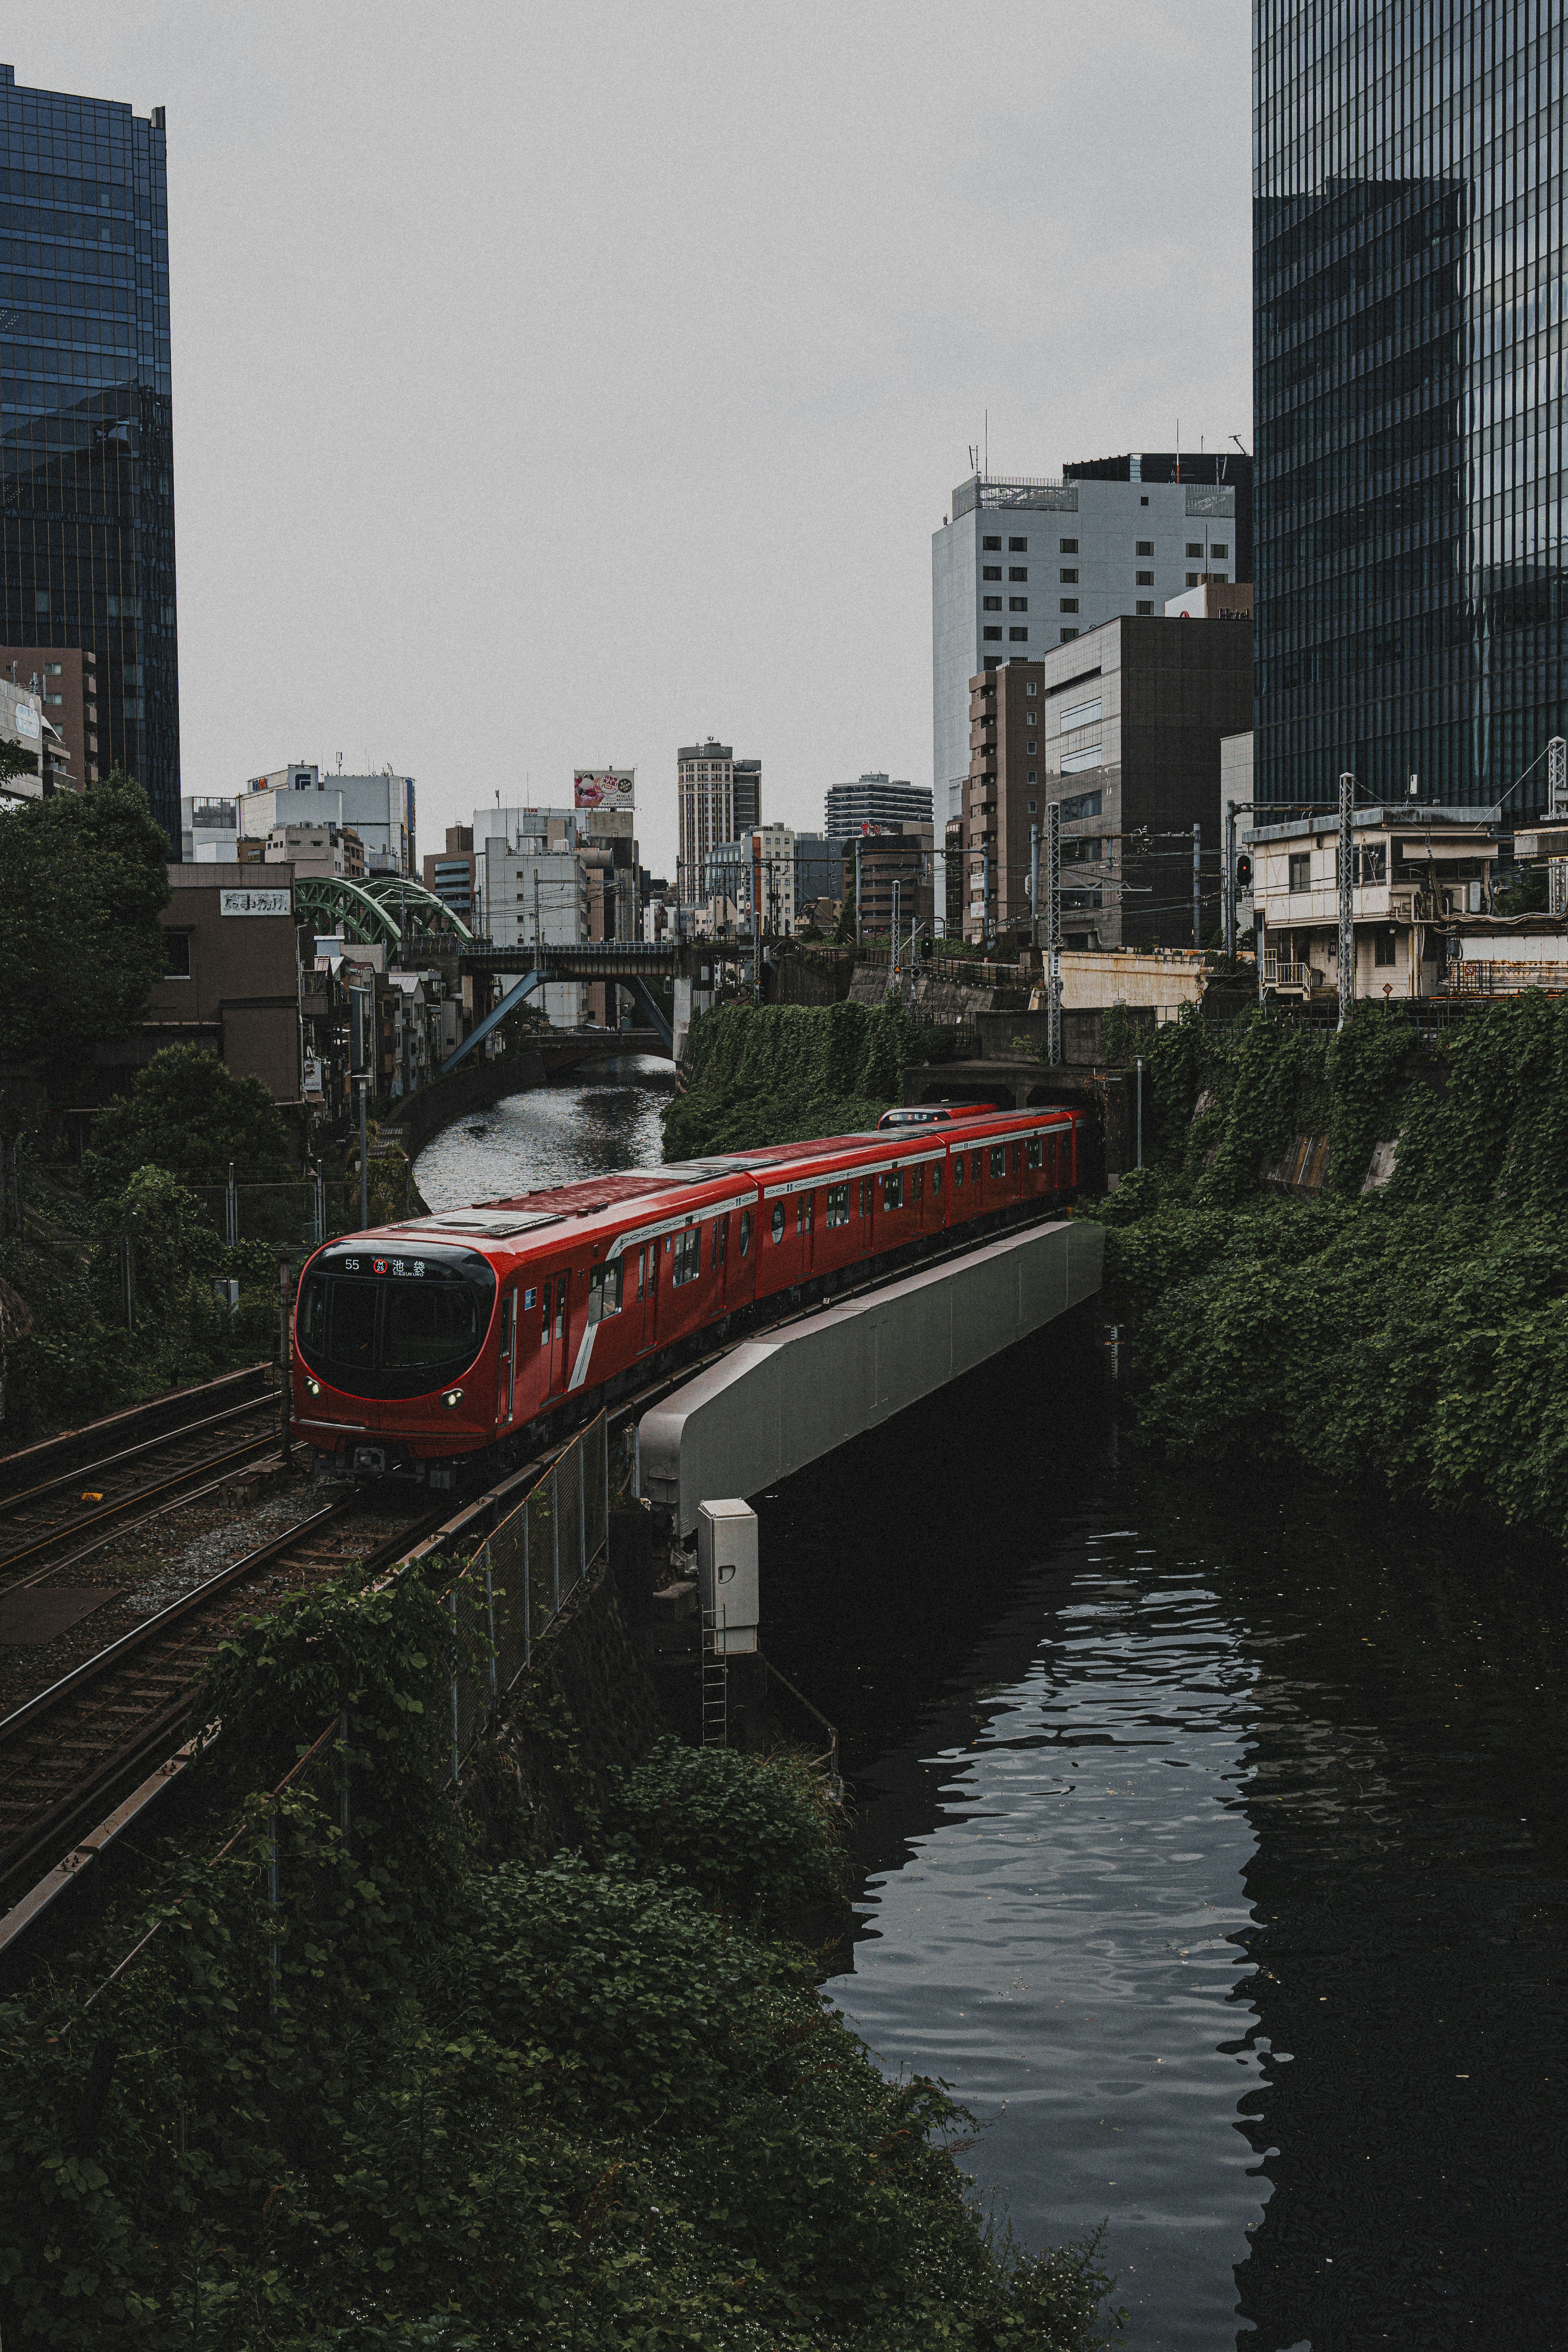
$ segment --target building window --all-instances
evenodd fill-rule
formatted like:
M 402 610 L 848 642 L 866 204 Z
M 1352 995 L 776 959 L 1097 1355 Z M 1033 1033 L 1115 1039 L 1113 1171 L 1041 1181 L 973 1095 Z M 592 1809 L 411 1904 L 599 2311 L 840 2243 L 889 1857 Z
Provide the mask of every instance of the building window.
M 1140 600 L 1135 603 L 1135 614 L 1139 616 L 1152 616 L 1154 610 L 1152 600 Z
M 191 936 L 188 932 L 169 930 L 164 933 L 164 977 L 168 979 L 189 979 L 192 975 L 191 949 Z
M 1026 687 L 1026 694 L 1027 698 L 1032 698 L 1037 695 L 1038 688 L 1037 681 L 1028 681 Z
M 1145 570 L 1140 570 L 1135 574 L 1135 584 L 1139 586 L 1153 587 L 1154 583 L 1154 574 L 1152 571 Z
M 1139 557 L 1152 557 L 1154 553 L 1154 543 L 1151 541 L 1136 541 L 1135 546 L 1135 555 Z
M 1000 640 L 1002 634 L 1000 625 L 987 625 L 983 630 L 983 637 L 984 641 Z
M 1395 935 L 1393 930 L 1380 930 L 1374 934 L 1374 964 L 1378 967 L 1392 967 L 1395 964 L 1396 951 Z
M 1076 822 L 1100 816 L 1102 813 L 1102 792 L 1098 790 L 1062 800 L 1059 805 L 1062 820 L 1066 822 Z
M 1079 551 L 1079 541 L 1076 539 L 1062 539 L 1059 542 L 1059 553 L 1064 554 L 1077 554 Z
M 1076 639 L 1079 631 L 1074 626 L 1062 626 L 1059 632 L 1060 642 L 1068 642 Z
M 1289 889 L 1291 894 L 1305 893 L 1310 889 L 1310 853 L 1290 854 L 1289 859 Z
M 1078 568 L 1063 567 L 1059 572 L 1059 580 L 1063 584 L 1078 584 L 1079 576 Z
M 1037 783 L 1037 770 L 1031 769 L 1026 772 L 1026 782 L 1031 785 Z M 1028 804 L 1032 810 L 1036 804 L 1032 802 Z
M 1026 553 L 1028 543 L 1026 538 L 1019 537 L 1010 537 L 1008 541 L 1008 551 L 1015 553 Z
M 1188 559 L 1202 558 L 1205 553 L 1205 549 L 1202 543 L 1188 542 L 1185 548 L 1185 553 Z
M 1002 598 L 998 595 L 987 595 L 983 598 L 983 610 L 988 612 L 1000 612 L 1002 608 Z
M 1026 803 L 1026 813 L 1033 814 L 1037 814 L 1038 804 L 1037 800 L 1032 799 Z M 1032 771 L 1028 781 L 1036 781 Z
M 1032 756 L 1036 754 L 1037 748 L 1037 739 L 1030 738 L 1026 740 L 1025 748 L 1026 755 Z
M 1026 597 L 1019 596 L 1011 596 L 1008 601 L 1008 610 L 1015 613 L 1026 613 L 1028 609 L 1028 601 Z
M 1028 635 L 1027 627 L 1014 626 L 1009 628 L 1008 635 L 1010 642 L 1018 643 L 1026 643 Z
M 1212 583 L 1222 584 L 1226 583 L 1228 576 L 1223 572 L 1213 572 L 1209 576 Z
M 1002 542 L 1000 537 L 986 536 L 982 539 L 983 551 L 1001 551 Z
M 1202 584 L 1200 574 L 1190 572 L 1185 574 L 1185 586 L 1191 588 Z
M 1009 566 L 1008 578 L 1012 583 L 1026 583 L 1028 576 L 1027 566 Z
M 1061 598 L 1059 602 L 1059 610 L 1064 613 L 1077 613 L 1079 608 L 1078 598 Z
M 1215 542 L 1211 544 L 1209 552 L 1214 559 L 1220 560 L 1228 560 L 1228 543 L 1224 544 Z
M 1147 494 L 1141 497 L 1140 502 L 1141 506 L 1147 507 L 1149 503 L 1149 499 Z
M 1000 582 L 1002 577 L 1002 567 L 998 565 L 984 565 L 982 575 L 984 582 Z

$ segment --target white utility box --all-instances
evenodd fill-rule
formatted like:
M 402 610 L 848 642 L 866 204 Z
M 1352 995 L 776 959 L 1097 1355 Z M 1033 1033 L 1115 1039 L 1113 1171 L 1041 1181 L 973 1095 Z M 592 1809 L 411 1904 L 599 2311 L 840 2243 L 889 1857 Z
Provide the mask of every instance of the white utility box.
M 758 1649 L 759 1608 L 758 1521 L 754 1512 L 741 1497 L 701 1501 L 698 1515 L 698 1575 L 700 1604 L 713 1615 L 715 1654 L 721 1655 L 751 1654 Z

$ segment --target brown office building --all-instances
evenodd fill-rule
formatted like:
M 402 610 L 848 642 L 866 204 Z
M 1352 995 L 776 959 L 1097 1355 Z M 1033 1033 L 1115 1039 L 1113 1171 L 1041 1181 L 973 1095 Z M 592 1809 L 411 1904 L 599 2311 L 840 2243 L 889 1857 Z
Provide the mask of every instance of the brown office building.
M 853 908 L 857 899 L 857 848 L 858 852 L 859 930 L 862 937 L 888 937 L 891 932 L 893 915 L 893 887 L 899 885 L 899 918 L 900 931 L 906 937 L 912 919 L 931 926 L 934 910 L 931 828 L 910 825 L 900 834 L 868 831 L 844 844 L 844 892 Z
M 105 751 L 100 758 L 97 661 L 95 653 L 71 647 L 0 646 L 0 675 L 26 687 L 36 675 L 45 716 L 59 732 L 65 754 L 65 770 L 55 775 L 53 788 L 77 790 L 107 775 L 112 764 Z
M 128 1044 L 138 1064 L 165 1045 L 190 1044 L 220 1055 L 235 1076 L 257 1076 L 279 1105 L 302 1099 L 300 945 L 293 903 L 292 869 L 287 866 L 182 864 L 167 867 L 172 897 L 162 916 L 168 946 L 165 978 L 154 987 L 143 1022 Z
M 1201 827 L 1201 930 L 1205 940 L 1220 921 L 1220 740 L 1252 724 L 1252 630 L 1246 614 L 1227 613 L 1208 620 L 1123 615 L 1033 660 L 1015 660 L 971 680 L 971 759 L 963 819 L 963 929 L 971 940 L 1025 931 L 1030 921 L 1031 827 L 1040 827 L 1043 868 L 1047 804 L 1061 805 L 1063 943 L 1089 947 L 1193 944 L 1192 826 Z

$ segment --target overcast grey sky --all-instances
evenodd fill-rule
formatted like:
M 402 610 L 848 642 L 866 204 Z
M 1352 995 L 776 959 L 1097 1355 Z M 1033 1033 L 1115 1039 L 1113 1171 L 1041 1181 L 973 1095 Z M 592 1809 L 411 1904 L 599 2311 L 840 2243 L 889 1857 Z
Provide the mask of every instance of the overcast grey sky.
M 225 793 L 291 757 L 415 774 L 423 849 L 481 802 L 566 798 L 574 764 L 636 765 L 645 861 L 673 873 L 675 747 L 711 732 L 763 761 L 765 816 L 816 824 L 826 784 L 872 768 L 931 782 L 930 544 L 989 407 L 992 470 L 1054 476 L 1065 460 L 1133 449 L 1250 438 L 1247 0 L 792 0 L 788 2 L 411 0 L 58 0 L 47 10 L 0 2 L 5 56 L 20 82 L 167 107 L 184 787 Z

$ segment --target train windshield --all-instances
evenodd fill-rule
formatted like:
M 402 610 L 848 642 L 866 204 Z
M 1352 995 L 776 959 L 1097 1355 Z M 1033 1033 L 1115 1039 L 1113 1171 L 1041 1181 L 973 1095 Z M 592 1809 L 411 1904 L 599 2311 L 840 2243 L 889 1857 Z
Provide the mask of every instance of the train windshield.
M 493 1270 L 479 1254 L 462 1250 L 385 1257 L 360 1246 L 335 1245 L 317 1258 L 300 1285 L 297 1323 L 299 1351 L 308 1369 L 334 1386 L 363 1396 L 409 1397 L 440 1388 L 461 1377 L 479 1353 L 489 1323 L 496 1288 Z

